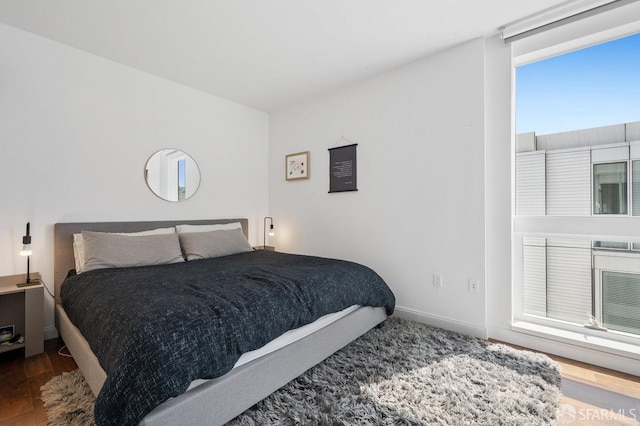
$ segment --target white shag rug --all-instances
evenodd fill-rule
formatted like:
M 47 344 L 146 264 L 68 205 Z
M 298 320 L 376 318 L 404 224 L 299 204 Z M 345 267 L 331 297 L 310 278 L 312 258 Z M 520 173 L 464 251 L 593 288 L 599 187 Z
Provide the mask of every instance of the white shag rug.
M 560 373 L 558 365 L 543 354 L 521 351 L 467 336 L 392 317 L 379 328 L 375 328 L 232 420 L 229 425 L 521 425 L 556 425 L 560 396 Z M 77 369 L 53 379 L 42 387 L 42 396 L 49 425 L 93 425 L 93 395 Z
M 95 398 L 90 388 L 79 369 L 77 369 L 55 377 L 41 387 L 41 399 L 43 402 L 47 422 L 47 426 L 95 426 L 93 411 Z

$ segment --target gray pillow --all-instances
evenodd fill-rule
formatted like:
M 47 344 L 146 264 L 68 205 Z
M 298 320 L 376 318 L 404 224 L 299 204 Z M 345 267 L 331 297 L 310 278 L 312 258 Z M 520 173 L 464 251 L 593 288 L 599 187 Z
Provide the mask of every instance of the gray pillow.
M 199 232 L 179 234 L 179 239 L 184 254 L 187 260 L 194 260 L 225 256 L 244 252 L 248 252 L 253 250 L 244 235 L 241 229 L 234 229 L 232 230 L 221 230 L 206 232 Z
M 82 231 L 85 249 L 85 265 L 82 271 L 88 271 L 97 269 L 119 267 L 127 267 L 168 264 L 173 263 L 184 262 L 177 233 L 159 235 L 137 236 L 129 236 L 107 233 Z

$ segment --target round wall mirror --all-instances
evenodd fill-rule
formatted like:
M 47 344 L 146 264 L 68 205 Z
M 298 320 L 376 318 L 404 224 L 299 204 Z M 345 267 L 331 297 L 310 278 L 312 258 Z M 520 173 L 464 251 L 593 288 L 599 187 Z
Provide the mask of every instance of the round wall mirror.
M 198 166 L 191 156 L 182 151 L 175 149 L 164 149 L 154 153 L 149 159 L 146 164 L 145 171 L 145 179 L 148 186 L 157 196 L 165 200 L 175 202 L 183 201 L 189 199 L 198 189 L 200 182 L 200 174 Z

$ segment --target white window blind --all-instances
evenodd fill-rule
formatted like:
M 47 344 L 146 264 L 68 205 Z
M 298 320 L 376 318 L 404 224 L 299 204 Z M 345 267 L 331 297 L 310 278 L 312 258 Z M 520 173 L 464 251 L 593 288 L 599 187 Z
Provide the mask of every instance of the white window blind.
M 516 154 L 516 215 L 523 216 L 544 216 L 546 212 L 545 175 L 545 151 L 539 151 L 539 152 Z
M 640 215 L 640 160 L 636 160 L 632 162 L 632 213 L 635 217 Z
M 583 243 L 576 241 L 562 241 L 547 239 L 547 317 L 581 324 L 585 324 L 592 312 L 592 273 L 590 240 Z
M 606 327 L 615 330 L 633 333 L 640 334 L 640 275 L 608 271 L 602 271 L 602 302 L 603 324 Z
M 601 3 L 608 3 L 612 6 L 607 5 L 589 16 L 582 15 L 586 19 L 572 20 L 563 20 L 562 14 L 556 15 L 559 19 L 558 25 L 545 26 L 544 18 L 537 25 L 541 29 L 531 32 L 523 32 L 526 36 L 514 42 L 513 47 L 514 60 L 516 64 L 522 64 L 553 56 L 635 33 L 640 29 L 638 17 L 640 12 L 640 0 L 625 0 L 609 1 L 605 0 Z M 506 25 L 503 31 L 503 35 L 506 39 L 514 33 L 519 33 L 525 28 L 518 28 L 514 25 Z M 521 21 L 517 27 L 523 27 Z M 532 20 L 538 20 L 537 16 Z
M 542 238 L 523 237 L 523 310 L 525 314 L 547 317 L 547 297 L 546 244 L 546 240 Z
M 578 150 L 580 151 L 546 152 L 546 203 L 547 215 L 566 216 L 589 216 L 591 212 L 591 168 L 590 150 Z

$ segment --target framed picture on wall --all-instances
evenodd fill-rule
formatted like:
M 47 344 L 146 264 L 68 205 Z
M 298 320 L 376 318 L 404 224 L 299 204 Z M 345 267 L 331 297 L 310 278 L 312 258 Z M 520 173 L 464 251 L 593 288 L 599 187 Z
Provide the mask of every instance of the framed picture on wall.
M 330 174 L 329 178 L 330 186 L 329 193 L 353 191 L 357 191 L 357 144 L 343 146 L 329 149 L 330 159 Z
M 286 180 L 294 180 L 309 179 L 310 175 L 310 156 L 309 151 L 305 151 L 307 152 L 302 152 L 286 155 L 285 164 Z

